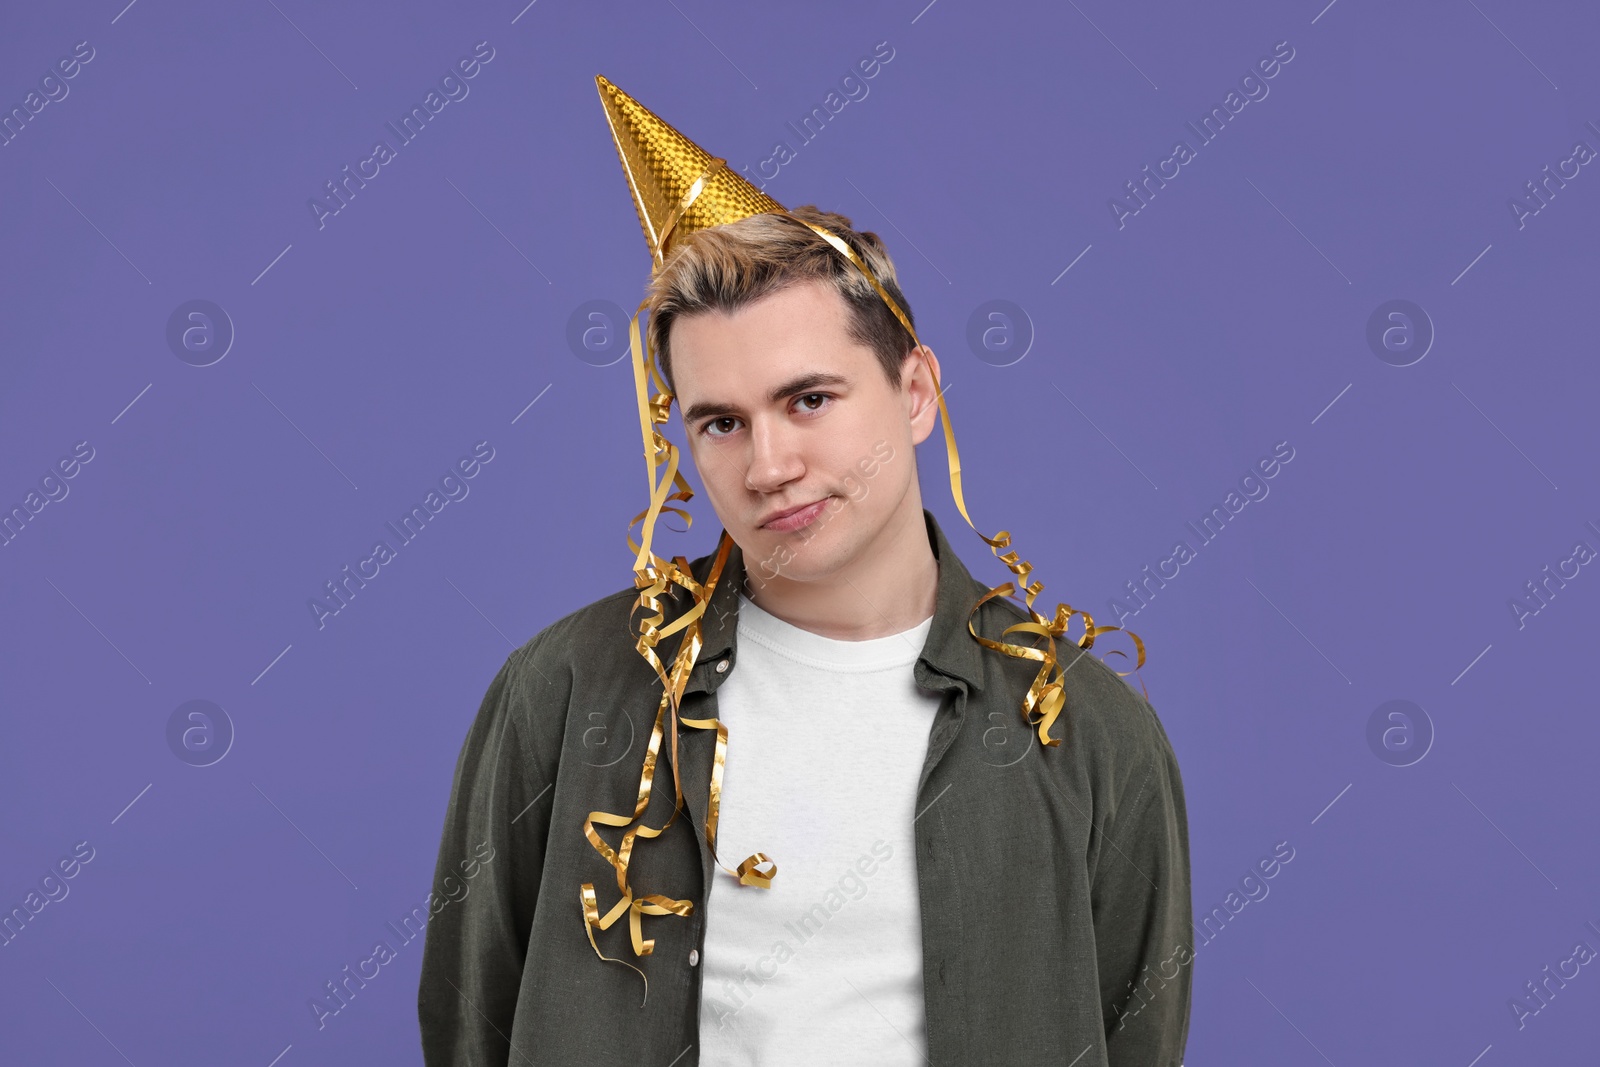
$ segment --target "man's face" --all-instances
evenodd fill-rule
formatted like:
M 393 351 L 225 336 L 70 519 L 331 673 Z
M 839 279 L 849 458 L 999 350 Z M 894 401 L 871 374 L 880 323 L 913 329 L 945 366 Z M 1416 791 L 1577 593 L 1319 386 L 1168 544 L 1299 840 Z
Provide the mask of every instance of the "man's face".
M 921 528 L 920 494 L 916 492 L 914 446 L 931 434 L 938 411 L 934 398 L 937 361 L 926 346 L 906 358 L 899 388 L 890 385 L 872 349 L 849 336 L 847 304 L 824 281 L 801 282 L 730 314 L 717 311 L 679 318 L 671 328 L 672 370 L 690 452 L 719 520 L 743 552 L 751 587 L 775 580 L 812 581 L 832 575 L 869 552 L 886 526 L 912 509 Z M 779 515 L 807 505 L 798 515 Z

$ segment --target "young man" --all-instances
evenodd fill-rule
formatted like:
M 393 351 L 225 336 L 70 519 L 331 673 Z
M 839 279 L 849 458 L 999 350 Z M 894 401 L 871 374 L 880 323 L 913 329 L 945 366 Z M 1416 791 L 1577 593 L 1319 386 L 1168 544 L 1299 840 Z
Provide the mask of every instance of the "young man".
M 509 657 L 490 686 L 457 762 L 437 870 L 445 886 L 471 870 L 469 891 L 436 908 L 425 941 L 418 1009 L 427 1064 L 933 1064 L 1181 1067 L 1189 1020 L 1191 920 L 1186 813 L 1177 762 L 1154 709 L 1097 657 L 1062 636 L 1069 608 L 1050 621 L 973 579 L 923 504 L 914 453 L 943 412 L 938 359 L 919 341 L 883 243 L 836 214 L 777 206 L 601 78 L 601 91 L 657 269 L 649 289 L 649 338 L 723 534 L 716 553 L 668 565 L 649 550 L 652 521 L 669 497 L 655 477 L 635 585 L 555 621 Z M 676 454 L 648 428 L 665 410 L 649 404 L 636 346 L 636 385 L 651 463 Z M 636 738 L 627 759 L 593 756 L 596 724 L 608 738 Z M 683 634 L 670 670 L 656 643 Z M 1015 644 L 1018 623 L 1042 640 Z M 1030 569 L 1007 557 L 1025 587 Z

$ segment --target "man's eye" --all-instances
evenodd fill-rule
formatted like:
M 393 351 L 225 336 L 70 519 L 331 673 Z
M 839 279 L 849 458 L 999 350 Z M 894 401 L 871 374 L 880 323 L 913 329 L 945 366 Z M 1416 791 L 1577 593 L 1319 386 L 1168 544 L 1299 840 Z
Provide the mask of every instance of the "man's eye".
M 710 436 L 721 436 L 726 434 L 711 432 L 713 428 L 723 423 L 732 422 L 738 422 L 734 417 L 722 417 L 710 420 L 704 425 L 703 430 Z
M 826 401 L 828 398 L 827 394 L 817 393 L 807 394 L 799 398 L 802 404 L 814 398 L 820 401 Z M 820 402 L 818 406 L 807 409 L 813 411 L 820 409 Z

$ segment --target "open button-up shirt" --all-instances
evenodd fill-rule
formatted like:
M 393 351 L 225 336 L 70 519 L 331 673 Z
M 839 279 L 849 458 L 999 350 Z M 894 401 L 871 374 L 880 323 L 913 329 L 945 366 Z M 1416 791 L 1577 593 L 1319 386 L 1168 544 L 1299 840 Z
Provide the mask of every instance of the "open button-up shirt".
M 938 571 L 935 618 L 913 673 L 917 684 L 946 694 L 932 725 L 917 790 L 914 841 L 921 914 L 927 1053 L 930 1067 L 1053 1065 L 1077 1067 L 1181 1067 L 1188 1029 L 1193 944 L 1186 812 L 1178 764 L 1152 705 L 1092 652 L 1057 639 L 1067 701 L 1046 748 L 1023 719 L 1022 702 L 1039 664 L 982 648 L 966 630 L 971 607 L 987 590 L 959 561 L 930 511 L 923 512 Z M 629 875 L 636 895 L 656 893 L 696 902 L 688 916 L 643 916 L 653 954 L 634 957 L 625 918 L 595 936 L 603 953 L 638 965 L 648 978 L 597 957 L 585 934 L 579 884 L 593 883 L 603 913 L 618 899 L 616 874 L 581 832 L 588 812 L 633 813 L 644 752 L 660 698 L 660 679 L 635 649 L 630 615 L 639 591 L 629 587 L 551 624 L 509 656 L 490 685 L 459 755 L 444 824 L 418 997 L 422 1045 L 428 1067 L 549 1064 L 694 1067 L 697 1063 L 706 888 L 716 868 L 704 839 L 715 732 L 684 727 L 677 742 L 685 809 L 659 838 L 637 840 Z M 737 668 L 736 626 L 745 559 L 735 544 L 702 622 L 703 645 L 681 699 L 681 718 L 716 718 L 716 690 Z M 1031 643 L 1001 631 L 1028 616 L 1016 602 L 998 596 L 980 607 L 972 627 L 989 639 Z M 659 828 L 673 811 L 669 738 L 663 740 L 645 823 Z M 713 556 L 690 563 L 697 580 L 707 578 Z M 614 846 L 621 832 L 598 825 Z

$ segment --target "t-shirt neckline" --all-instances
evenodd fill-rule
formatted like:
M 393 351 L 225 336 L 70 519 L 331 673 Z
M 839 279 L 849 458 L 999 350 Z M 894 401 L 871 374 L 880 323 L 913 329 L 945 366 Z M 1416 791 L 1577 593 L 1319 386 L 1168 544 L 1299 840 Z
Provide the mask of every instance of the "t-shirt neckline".
M 932 625 L 933 615 L 907 630 L 877 638 L 855 641 L 830 638 L 796 626 L 762 609 L 744 593 L 739 593 L 738 640 L 750 639 L 781 655 L 815 667 L 847 671 L 869 671 L 910 666 L 919 658 Z

